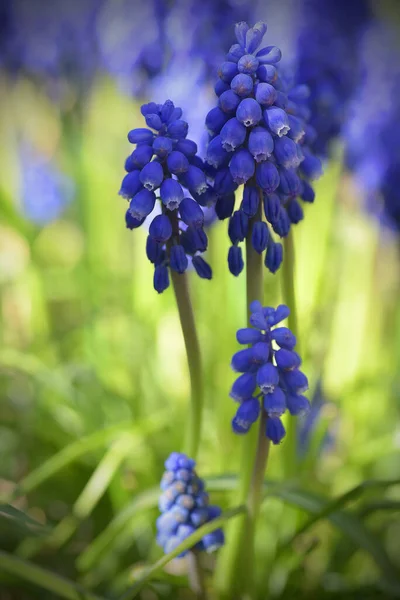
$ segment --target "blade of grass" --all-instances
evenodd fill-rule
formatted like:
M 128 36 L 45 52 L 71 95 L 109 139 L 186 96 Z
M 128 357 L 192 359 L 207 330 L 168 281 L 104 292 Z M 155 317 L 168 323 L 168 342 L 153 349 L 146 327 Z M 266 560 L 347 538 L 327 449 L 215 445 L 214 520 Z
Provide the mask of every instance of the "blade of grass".
M 25 580 L 53 593 L 62 598 L 69 600 L 102 600 L 101 597 L 95 595 L 85 590 L 75 583 L 57 575 L 43 568 L 26 561 L 20 559 L 6 552 L 0 551 L 0 570 L 15 576 L 20 580 Z

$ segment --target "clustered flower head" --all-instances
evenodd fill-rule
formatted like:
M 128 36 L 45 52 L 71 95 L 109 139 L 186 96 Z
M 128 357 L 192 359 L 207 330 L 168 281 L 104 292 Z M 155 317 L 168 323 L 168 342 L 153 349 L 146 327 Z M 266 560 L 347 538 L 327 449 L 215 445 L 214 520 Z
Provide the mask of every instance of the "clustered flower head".
M 159 501 L 159 508 L 162 514 L 157 520 L 157 542 L 163 549 L 165 553 L 171 552 L 185 539 L 201 526 L 221 515 L 221 509 L 217 506 L 209 505 L 209 498 L 206 492 L 203 480 L 199 478 L 195 470 L 195 461 L 180 453 L 172 452 L 165 464 L 166 470 L 163 475 L 160 486 L 162 491 Z M 202 538 L 192 550 L 211 552 L 224 545 L 224 535 L 222 529 L 217 529 Z M 184 551 L 179 557 L 185 556 L 188 551 Z
M 232 358 L 232 368 L 241 374 L 233 384 L 230 395 L 240 405 L 232 422 L 233 432 L 244 435 L 258 419 L 262 410 L 267 414 L 266 435 L 274 444 L 278 444 L 286 434 L 280 417 L 288 410 L 291 415 L 299 415 L 309 410 L 310 405 L 308 399 L 302 395 L 308 388 L 308 379 L 299 369 L 302 360 L 294 350 L 297 339 L 287 327 L 275 327 L 289 315 L 289 308 L 283 304 L 275 308 L 262 306 L 257 300 L 251 304 L 250 328 L 238 329 L 237 337 L 238 343 L 249 345 L 248 348 L 238 351 Z
M 220 219 L 230 218 L 228 232 L 232 244 L 228 256 L 229 269 L 236 276 L 240 274 L 244 266 L 240 244 L 250 232 L 252 247 L 260 254 L 265 251 L 265 265 L 274 274 L 283 260 L 282 244 L 274 241 L 270 228 L 280 237 L 288 236 L 291 225 L 299 222 L 303 217 L 303 211 L 296 198 L 300 197 L 305 201 L 313 202 L 314 192 L 306 179 L 299 178 L 298 167 L 309 156 L 300 144 L 305 135 L 308 112 L 302 104 L 306 95 L 303 87 L 293 87 L 289 92 L 282 83 L 276 64 L 281 60 L 281 52 L 275 45 L 259 48 L 267 28 L 266 23 L 260 22 L 251 28 L 244 21 L 235 26 L 237 42 L 231 47 L 219 71 L 219 79 L 214 88 L 219 99 L 218 105 L 209 112 L 206 118 L 206 125 L 210 135 L 206 159 L 210 167 L 207 173 L 214 179 L 214 192 L 217 198 L 216 211 Z M 320 162 L 312 156 L 306 174 L 307 180 L 320 174 Z M 234 212 L 235 191 L 242 183 L 244 187 L 241 208 Z M 260 203 L 263 204 L 265 218 L 271 227 L 263 220 Z
M 212 273 L 210 267 L 200 254 L 207 250 L 208 240 L 203 228 L 204 222 L 204 214 L 201 206 L 205 206 L 212 201 L 212 191 L 206 180 L 203 162 L 197 154 L 197 144 L 186 137 L 188 130 L 188 123 L 181 119 L 182 110 L 174 105 L 170 99 L 162 105 L 151 102 L 140 107 L 148 127 L 134 129 L 129 132 L 128 140 L 137 147 L 126 160 L 125 169 L 128 174 L 124 177 L 119 194 L 131 201 L 126 214 L 126 225 L 130 230 L 139 227 L 155 208 L 156 200 L 160 200 L 161 213 L 154 217 L 150 225 L 146 248 L 147 257 L 154 265 L 154 287 L 161 294 L 169 285 L 169 276 L 168 267 L 180 274 L 185 272 L 189 264 L 189 257 L 197 274 L 202 278 L 211 279 Z

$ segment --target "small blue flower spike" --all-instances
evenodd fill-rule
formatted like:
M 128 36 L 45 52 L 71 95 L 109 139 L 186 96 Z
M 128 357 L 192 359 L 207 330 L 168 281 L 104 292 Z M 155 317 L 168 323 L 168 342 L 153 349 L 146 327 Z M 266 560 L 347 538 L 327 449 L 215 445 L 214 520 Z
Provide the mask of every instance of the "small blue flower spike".
M 259 22 L 253 27 L 242 21 L 235 26 L 236 43 L 230 49 L 218 73 L 220 79 L 214 89 L 218 98 L 218 105 L 210 110 L 206 118 L 206 126 L 209 136 L 206 160 L 209 166 L 209 178 L 214 180 L 214 191 L 216 195 L 216 215 L 220 220 L 230 218 L 228 231 L 232 244 L 228 256 L 228 266 L 232 274 L 237 276 L 242 272 L 244 265 L 239 244 L 243 242 L 248 228 L 251 235 L 248 241 L 258 254 L 265 253 L 264 263 L 271 273 L 276 273 L 283 260 L 282 245 L 274 240 L 272 232 L 282 238 L 289 234 L 291 226 L 300 222 L 304 215 L 297 198 L 305 202 L 312 202 L 315 196 L 309 181 L 320 175 L 321 163 L 310 151 L 311 128 L 307 126 L 311 115 L 308 105 L 308 86 L 294 84 L 294 75 L 276 66 L 281 59 L 281 51 L 275 46 L 260 47 L 267 28 L 265 23 Z M 243 199 L 239 210 L 235 212 L 231 194 L 243 184 Z M 251 222 L 246 224 L 246 233 L 239 235 L 243 229 L 238 213 L 246 216 Z M 220 185 L 221 173 L 226 182 L 226 173 L 230 173 L 230 186 Z
M 162 514 L 157 520 L 157 542 L 163 549 L 166 554 L 174 549 L 186 538 L 202 525 L 213 520 L 221 514 L 221 510 L 218 506 L 210 505 L 208 495 L 203 481 L 197 474 L 195 470 L 195 461 L 189 458 L 184 454 L 173 452 L 165 462 L 166 470 L 163 475 L 160 486 L 162 493 L 159 500 L 159 508 Z M 216 550 L 224 544 L 224 535 L 220 528 L 208 534 L 191 549 L 210 553 Z M 178 558 L 185 557 L 189 550 L 179 554 Z
M 250 321 L 251 326 L 237 331 L 237 342 L 249 346 L 235 353 L 232 359 L 232 368 L 240 374 L 233 384 L 230 395 L 239 405 L 232 422 L 232 430 L 238 434 L 245 434 L 258 419 L 263 410 L 267 415 L 265 435 L 275 444 L 280 443 L 285 435 L 285 431 L 281 418 L 287 409 L 293 417 L 306 413 L 310 407 L 308 399 L 302 395 L 308 388 L 308 379 L 299 369 L 302 360 L 294 350 L 296 339 L 289 329 L 278 325 L 290 314 L 287 306 L 281 305 L 276 308 L 262 307 L 261 302 L 253 302 L 250 307 L 251 312 Z
M 207 248 L 207 238 L 204 228 L 204 213 L 201 207 L 215 204 L 215 198 L 207 181 L 204 165 L 197 153 L 197 145 L 191 140 L 187 139 L 188 125 L 182 118 L 182 110 L 174 106 L 172 101 L 168 100 L 163 104 L 149 103 L 142 106 L 141 111 L 147 126 L 131 130 L 128 134 L 128 141 L 137 146 L 125 163 L 126 174 L 121 184 L 120 195 L 129 201 L 129 208 L 125 215 L 126 225 L 131 230 L 139 227 L 152 212 L 157 203 L 161 209 L 161 214 L 157 214 L 151 221 L 146 246 L 147 257 L 154 265 L 154 288 L 160 294 L 170 285 L 170 270 L 182 275 L 191 263 L 195 271 L 202 279 L 211 279 L 212 273 L 211 268 L 201 255 Z M 229 179 L 219 176 L 221 189 L 229 190 Z M 210 128 L 215 121 L 215 116 L 210 123 Z

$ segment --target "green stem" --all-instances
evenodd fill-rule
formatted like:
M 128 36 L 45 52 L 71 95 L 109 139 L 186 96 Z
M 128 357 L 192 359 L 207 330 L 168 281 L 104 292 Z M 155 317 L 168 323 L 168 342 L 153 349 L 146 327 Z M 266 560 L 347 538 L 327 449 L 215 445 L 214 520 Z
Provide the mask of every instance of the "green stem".
M 262 417 L 257 439 L 257 428 L 253 428 L 242 438 L 239 485 L 235 498 L 240 503 L 246 502 L 248 513 L 245 517 L 238 519 L 233 523 L 229 533 L 228 542 L 222 553 L 216 574 L 216 585 L 221 599 L 239 598 L 242 592 L 252 581 L 251 573 L 255 524 L 259 509 L 261 494 L 261 487 L 265 470 L 269 446 L 269 442 L 265 436 L 265 421 Z M 252 246 L 251 238 L 253 223 L 262 219 L 262 194 L 260 194 L 260 201 L 257 214 L 251 219 L 248 234 L 246 238 L 246 276 L 247 312 L 249 317 L 251 303 L 256 300 L 263 302 L 263 268 L 262 255 L 256 253 Z
M 297 310 L 294 279 L 295 271 L 295 252 L 293 236 L 292 230 L 284 240 L 284 258 L 282 268 L 283 277 L 282 282 L 284 301 L 290 310 L 290 314 L 288 318 L 288 324 L 291 331 L 296 336 L 297 342 L 296 351 L 300 353 L 300 342 L 298 334 L 298 327 Z M 284 452 L 286 476 L 291 477 L 296 474 L 297 454 L 296 447 L 297 439 L 296 420 L 292 418 L 287 422 L 287 431 L 285 441 L 285 452 Z
M 199 553 L 195 551 L 191 551 L 188 555 L 188 571 L 189 581 L 190 587 L 193 592 L 198 600 L 207 600 L 207 596 L 204 579 L 204 574 L 201 567 L 200 562 L 200 557 Z
M 191 401 L 185 448 L 187 453 L 191 458 L 195 459 L 197 455 L 200 441 L 201 427 L 203 404 L 203 386 L 202 371 L 200 347 L 195 322 L 186 273 L 182 274 L 178 274 L 171 269 L 171 276 L 177 303 L 178 309 L 185 345 L 188 363 L 191 387 Z

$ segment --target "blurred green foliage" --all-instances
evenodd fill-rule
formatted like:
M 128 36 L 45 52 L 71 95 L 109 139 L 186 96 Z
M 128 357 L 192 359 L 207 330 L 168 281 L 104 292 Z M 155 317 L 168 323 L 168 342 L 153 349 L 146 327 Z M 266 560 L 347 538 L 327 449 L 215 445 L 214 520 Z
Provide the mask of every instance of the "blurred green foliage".
M 158 482 L 168 453 L 182 446 L 190 386 L 183 342 L 172 289 L 158 297 L 152 288 L 152 268 L 145 256 L 145 230 L 130 232 L 124 226 L 124 202 L 117 194 L 128 149 L 125 133 L 140 122 L 139 106 L 120 94 L 108 79 L 98 80 L 82 112 L 61 113 L 27 81 L 2 82 L 0 94 L 1 169 L 0 182 L 0 241 L 1 337 L 0 360 L 1 416 L 0 531 L 2 549 L 21 563 L 0 562 L 1 585 L 7 599 L 61 598 L 56 580 L 40 587 L 41 573 L 28 571 L 27 561 L 75 582 L 67 597 L 81 597 L 79 585 L 110 599 L 121 595 L 146 566 L 161 556 L 154 542 Z M 296 480 L 286 479 L 285 444 L 271 450 L 265 499 L 257 537 L 257 560 L 259 597 L 381 598 L 399 594 L 400 414 L 400 351 L 399 260 L 397 243 L 365 211 L 351 178 L 341 170 L 339 149 L 318 185 L 316 204 L 307 208 L 305 221 L 295 229 L 296 283 L 302 353 L 311 383 L 310 397 L 321 393 L 325 402 L 309 434 L 309 442 L 296 469 Z M 214 500 L 226 508 L 235 506 L 233 478 L 238 466 L 238 443 L 229 426 L 235 408 L 227 393 L 233 380 L 229 359 L 236 348 L 235 329 L 245 325 L 245 280 L 228 274 L 226 222 L 211 227 L 208 257 L 215 275 L 211 283 L 194 277 L 190 281 L 204 360 L 206 407 L 198 472 L 208 478 Z M 76 183 L 76 197 L 61 218 L 39 228 L 25 219 L 21 205 L 21 167 L 18 150 L 21 139 L 28 139 L 34 148 L 53 158 Z M 189 598 L 183 562 L 169 564 L 143 591 L 141 598 Z M 282 301 L 280 275 L 265 274 L 265 304 Z M 383 484 L 357 485 L 370 480 L 389 481 Z

